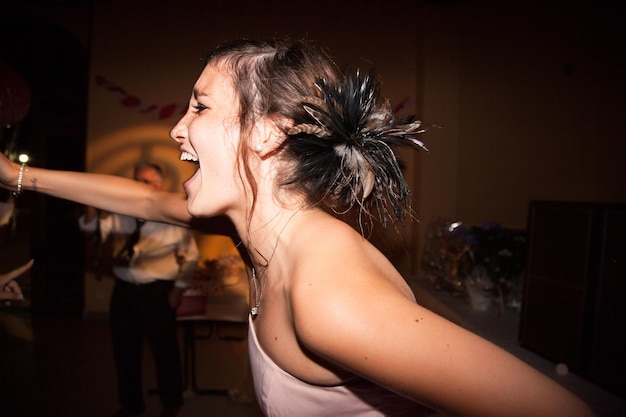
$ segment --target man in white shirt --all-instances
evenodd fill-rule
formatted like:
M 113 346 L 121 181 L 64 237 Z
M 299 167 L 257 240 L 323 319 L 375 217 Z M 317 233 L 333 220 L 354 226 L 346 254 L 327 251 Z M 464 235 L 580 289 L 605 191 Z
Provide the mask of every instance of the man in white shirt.
M 141 359 L 144 335 L 147 336 L 155 361 L 159 394 L 163 409 L 161 417 L 176 416 L 183 404 L 182 391 L 182 369 L 176 329 L 176 310 L 180 304 L 184 290 L 190 286 L 199 256 L 197 245 L 190 229 L 113 214 L 98 216 L 95 209 L 88 207 L 85 215 L 78 220 L 83 231 L 99 231 L 102 240 L 113 237 L 114 257 L 113 274 L 116 278 L 110 305 L 110 318 L 113 346 L 118 378 L 118 394 L 121 408 L 114 417 L 138 416 L 145 409 L 141 379 Z M 163 186 L 163 172 L 157 164 L 143 162 L 135 166 L 134 179 L 160 190 Z

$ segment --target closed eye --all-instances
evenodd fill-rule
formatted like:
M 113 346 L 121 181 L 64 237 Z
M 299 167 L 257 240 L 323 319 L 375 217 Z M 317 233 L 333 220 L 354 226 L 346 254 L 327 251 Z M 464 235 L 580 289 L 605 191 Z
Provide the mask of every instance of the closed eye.
M 200 113 L 208 108 L 208 107 L 203 105 L 199 103 L 196 105 L 191 106 L 196 110 L 196 113 Z

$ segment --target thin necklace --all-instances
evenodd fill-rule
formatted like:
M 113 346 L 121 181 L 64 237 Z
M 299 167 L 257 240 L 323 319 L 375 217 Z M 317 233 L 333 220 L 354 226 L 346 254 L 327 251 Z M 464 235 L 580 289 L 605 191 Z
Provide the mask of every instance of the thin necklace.
M 260 288 L 260 293 L 259 290 L 258 277 L 256 272 L 256 268 L 253 266 L 251 267 L 252 277 L 252 282 L 254 287 L 255 299 L 255 304 L 250 310 L 252 318 L 255 319 L 258 315 L 260 311 L 260 306 L 263 295 L 267 285 L 268 280 L 267 273 L 264 280 L 262 288 Z M 273 249 L 271 254 L 266 263 L 265 267 L 265 271 L 267 272 L 269 265 L 276 253 L 280 239 L 285 229 L 294 217 L 302 208 L 301 206 L 293 213 L 285 223 L 281 229 L 277 237 L 276 242 Z
M 255 319 L 258 315 L 261 301 L 260 298 L 262 295 L 265 288 L 265 285 L 260 295 L 258 290 L 257 279 L 256 269 L 257 268 L 253 267 L 251 268 L 252 272 L 252 281 L 254 286 L 255 300 L 255 304 L 256 305 L 251 308 L 251 314 L 253 319 Z M 267 278 L 265 282 L 266 283 L 267 282 Z

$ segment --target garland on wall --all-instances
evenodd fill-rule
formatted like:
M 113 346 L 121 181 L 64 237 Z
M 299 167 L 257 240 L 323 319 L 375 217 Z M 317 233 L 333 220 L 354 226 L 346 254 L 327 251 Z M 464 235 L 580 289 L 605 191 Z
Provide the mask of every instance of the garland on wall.
M 178 103 L 173 103 L 161 106 L 155 104 L 141 99 L 128 93 L 123 87 L 114 84 L 110 82 L 103 76 L 96 76 L 96 85 L 105 89 L 114 95 L 119 103 L 126 107 L 135 109 L 141 113 L 149 115 L 154 118 L 160 120 L 168 119 L 173 116 L 182 116 L 186 111 L 187 107 L 187 103 L 182 104 Z

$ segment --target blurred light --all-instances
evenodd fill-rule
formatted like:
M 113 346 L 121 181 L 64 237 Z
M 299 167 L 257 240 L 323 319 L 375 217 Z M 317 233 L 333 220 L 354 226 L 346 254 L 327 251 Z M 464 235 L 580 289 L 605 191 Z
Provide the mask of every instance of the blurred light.
M 450 223 L 449 230 L 450 232 L 454 231 L 454 230 L 462 225 L 462 222 L 455 222 L 451 224 Z
M 29 157 L 28 154 L 23 153 L 18 156 L 18 158 L 19 162 L 23 163 L 27 163 L 29 161 Z

